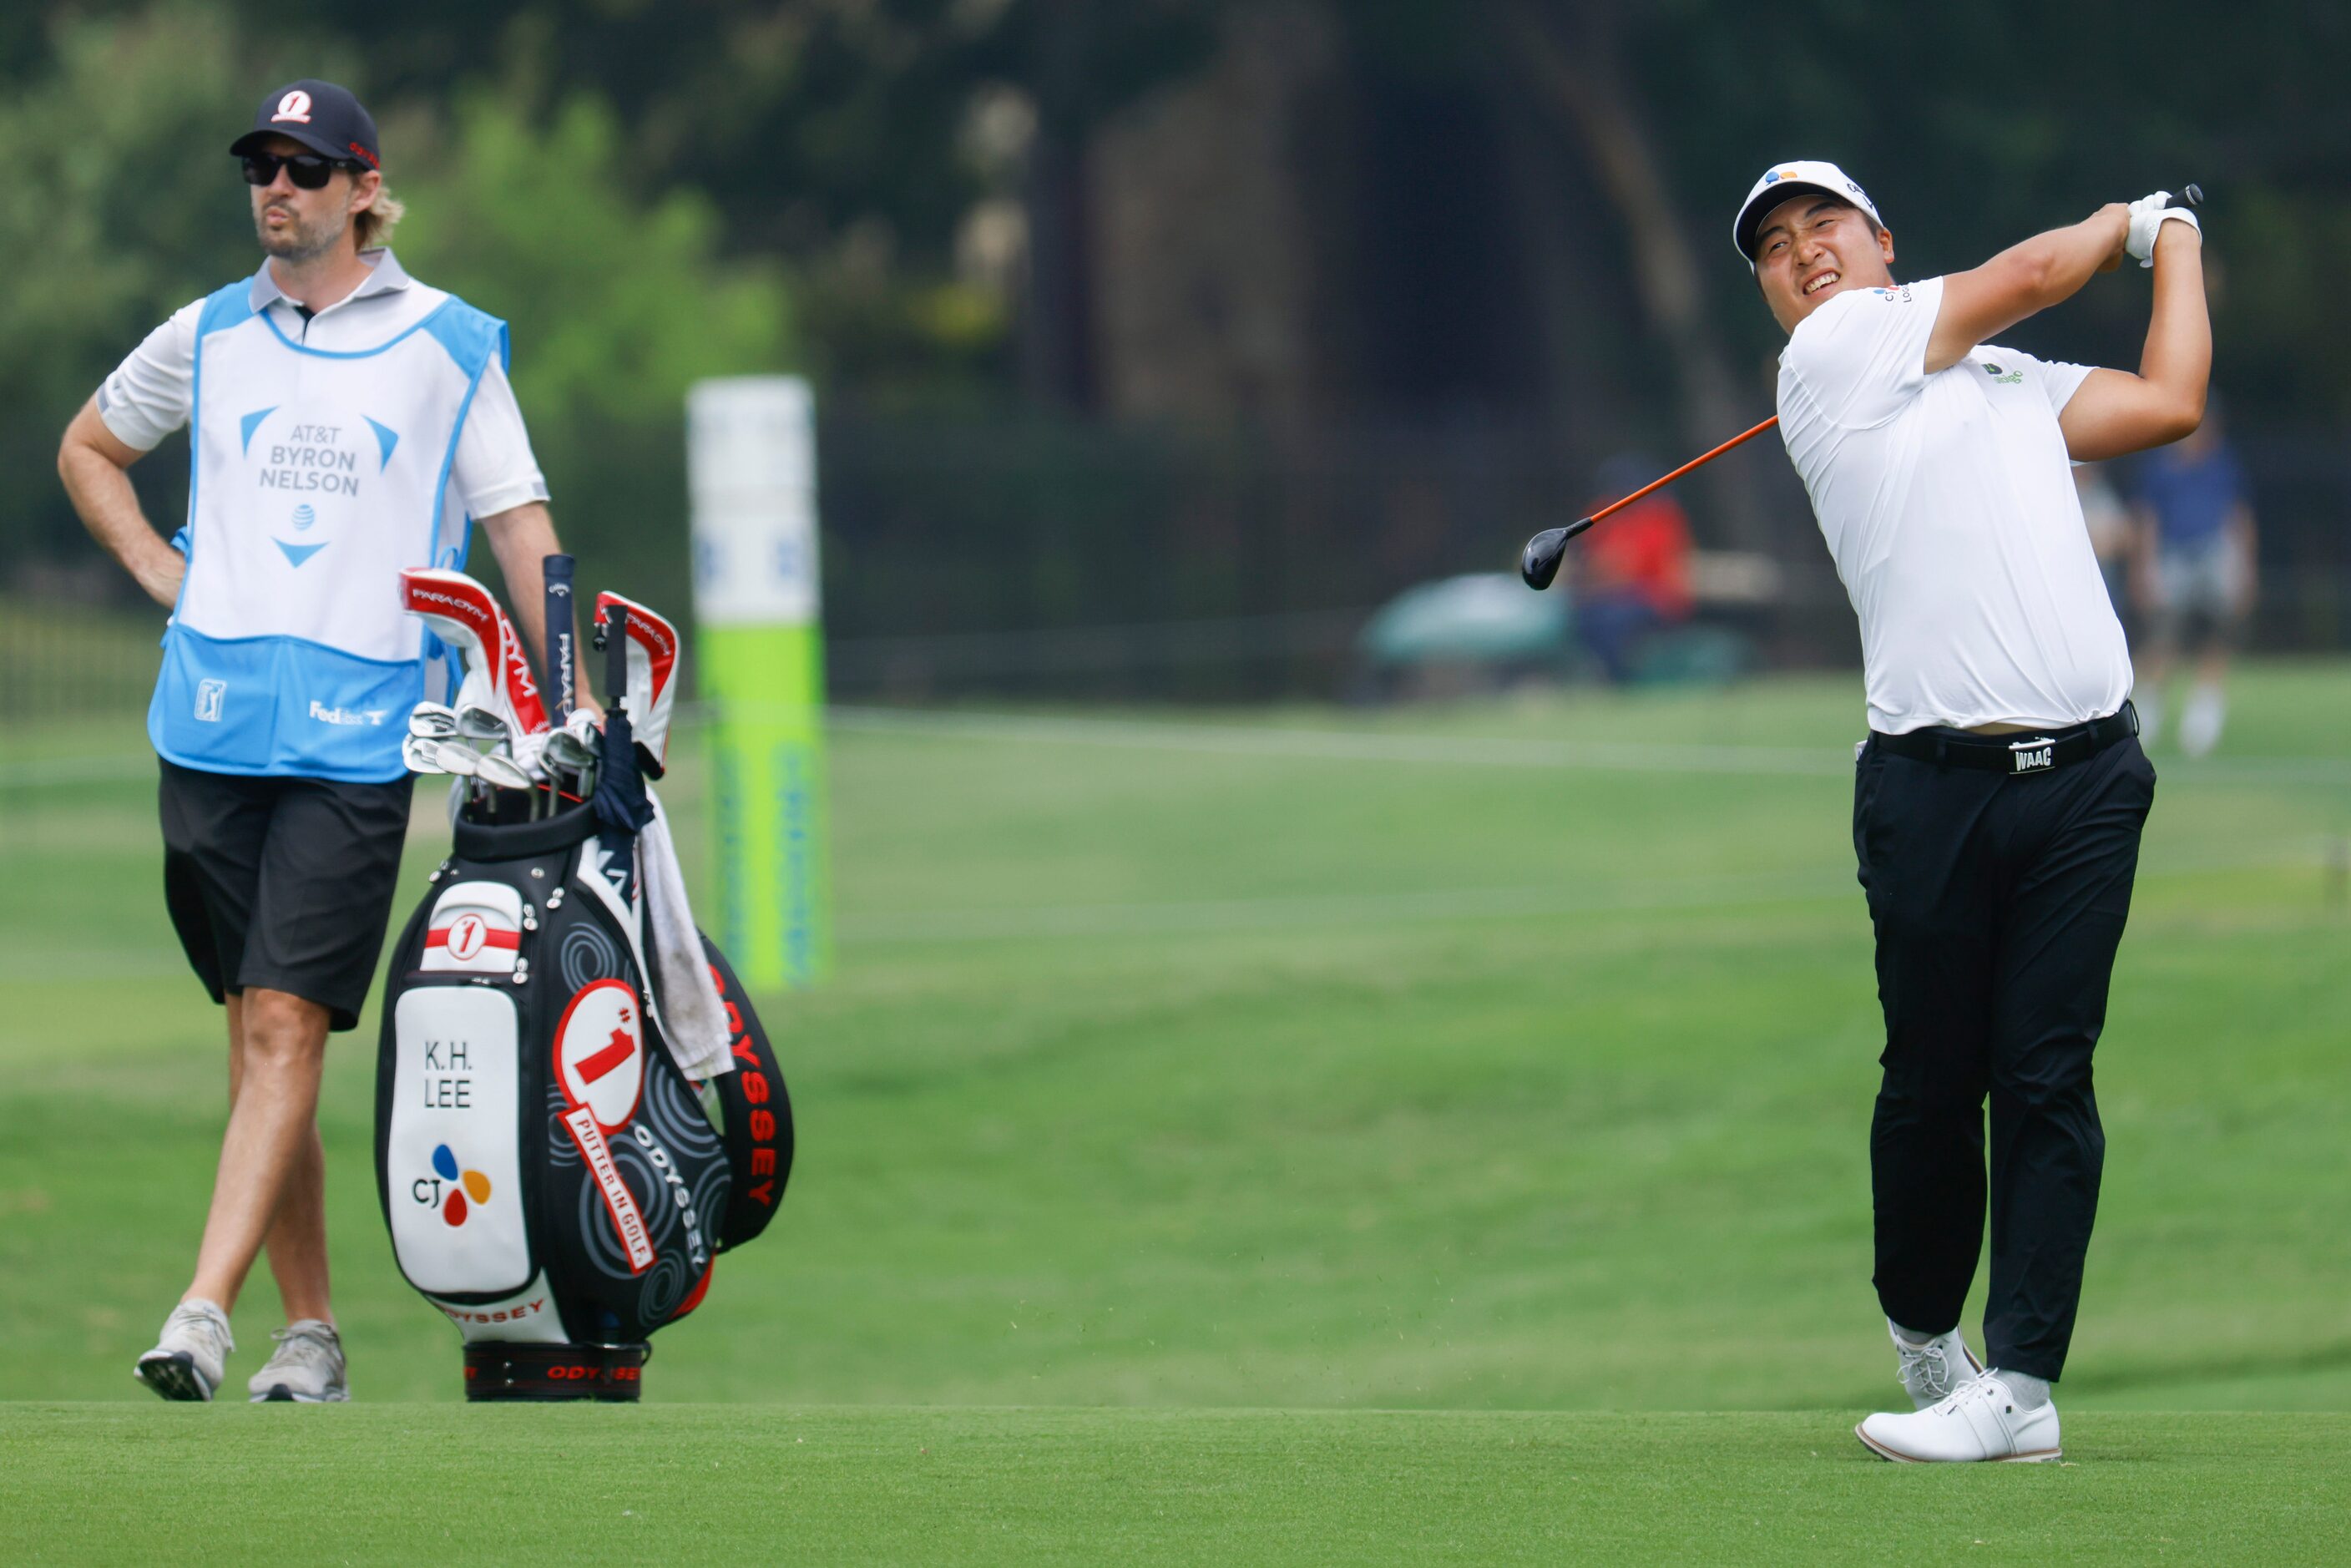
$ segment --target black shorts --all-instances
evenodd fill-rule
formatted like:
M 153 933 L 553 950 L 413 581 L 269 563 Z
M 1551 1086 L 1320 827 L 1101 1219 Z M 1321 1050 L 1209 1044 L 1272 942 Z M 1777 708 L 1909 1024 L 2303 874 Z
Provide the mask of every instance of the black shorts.
M 412 778 L 378 784 L 351 784 L 300 778 L 247 777 L 192 770 L 164 759 L 159 790 L 167 908 L 191 963 L 216 1003 L 252 986 L 284 991 L 329 1008 L 334 1031 L 354 1029 L 382 948 L 408 822 Z

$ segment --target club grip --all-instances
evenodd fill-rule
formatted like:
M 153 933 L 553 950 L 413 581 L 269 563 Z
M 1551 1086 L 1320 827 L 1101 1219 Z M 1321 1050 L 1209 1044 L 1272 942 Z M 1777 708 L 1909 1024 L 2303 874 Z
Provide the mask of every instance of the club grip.
M 574 609 L 575 560 L 569 554 L 558 553 L 547 555 L 542 561 L 544 593 L 544 646 L 542 662 L 549 716 L 553 727 L 562 728 L 572 712 L 576 680 L 576 625 Z
M 605 655 L 605 682 L 608 707 L 616 710 L 624 709 L 628 677 L 628 611 L 625 605 L 613 603 L 605 610 L 606 618 L 600 633 Z

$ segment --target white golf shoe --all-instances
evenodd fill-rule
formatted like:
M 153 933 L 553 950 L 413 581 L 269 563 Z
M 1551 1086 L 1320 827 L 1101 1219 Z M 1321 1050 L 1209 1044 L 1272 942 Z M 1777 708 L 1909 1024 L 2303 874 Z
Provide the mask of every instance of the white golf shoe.
M 335 1327 L 319 1320 L 303 1319 L 272 1333 L 278 1345 L 268 1362 L 247 1381 L 251 1402 L 340 1403 L 348 1399 L 345 1359 Z
M 1986 1370 L 1966 1345 L 1958 1328 L 1920 1345 L 1910 1344 L 1898 1334 L 1892 1334 L 1899 1358 L 1898 1376 L 1916 1410 L 1924 1410 L 1948 1397 L 1960 1386 Z
M 1854 1429 L 1864 1445 L 1882 1458 L 1897 1462 L 2049 1461 L 2061 1458 L 2059 1418 L 2053 1401 L 2030 1411 L 2022 1407 L 2007 1385 L 1996 1371 L 1985 1373 L 1962 1385 L 1950 1396 L 1928 1408 L 1909 1414 L 1879 1413 L 1869 1416 Z
M 156 1347 L 140 1357 L 133 1374 L 163 1398 L 173 1401 L 209 1402 L 224 1378 L 225 1358 L 235 1347 L 227 1316 L 216 1303 L 198 1298 L 182 1301 L 168 1316 Z

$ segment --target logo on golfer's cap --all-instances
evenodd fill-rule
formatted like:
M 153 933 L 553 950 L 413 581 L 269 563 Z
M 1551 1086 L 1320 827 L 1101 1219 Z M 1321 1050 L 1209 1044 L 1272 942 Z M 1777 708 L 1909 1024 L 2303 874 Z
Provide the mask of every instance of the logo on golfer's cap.
M 284 94 L 271 118 L 273 122 L 289 121 L 308 124 L 311 119 L 312 98 L 308 92 L 299 89 L 292 89 Z

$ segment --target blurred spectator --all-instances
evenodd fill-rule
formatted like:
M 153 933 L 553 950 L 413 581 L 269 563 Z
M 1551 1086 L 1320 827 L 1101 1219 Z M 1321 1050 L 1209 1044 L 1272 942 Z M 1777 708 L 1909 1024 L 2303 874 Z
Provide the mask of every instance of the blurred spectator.
M 1629 680 L 1640 644 L 1656 631 L 1686 622 L 1694 607 L 1690 583 L 1691 546 L 1686 513 L 1670 493 L 1662 492 L 1600 523 L 1584 538 L 1573 581 L 1576 632 L 1614 684 Z M 1592 504 L 1596 508 L 1640 488 L 1665 471 L 1643 456 L 1625 453 L 1603 463 L 1596 478 L 1602 496 Z
M 2189 756 L 2206 756 L 2217 746 L 2225 720 L 2224 682 L 2230 653 L 2252 609 L 2256 584 L 2256 525 L 2241 465 L 2223 437 L 2217 404 L 2197 432 L 2179 443 L 2149 452 L 2137 466 L 2135 596 L 2148 617 L 2148 635 L 2136 681 L 2145 741 L 2151 746 L 2161 730 L 2165 681 L 2174 660 L 2185 651 L 2197 656 L 2194 682 L 2181 712 L 2180 744 Z
M 2125 615 L 2134 531 L 2131 511 L 2116 491 L 2106 470 L 2102 465 L 2085 463 L 2074 465 L 2073 475 L 2086 528 L 2112 605 L 2119 618 Z

